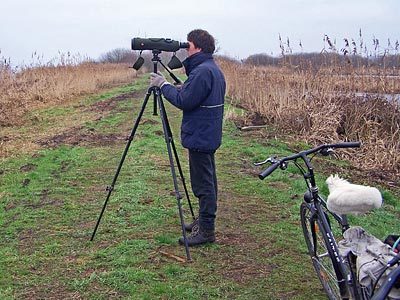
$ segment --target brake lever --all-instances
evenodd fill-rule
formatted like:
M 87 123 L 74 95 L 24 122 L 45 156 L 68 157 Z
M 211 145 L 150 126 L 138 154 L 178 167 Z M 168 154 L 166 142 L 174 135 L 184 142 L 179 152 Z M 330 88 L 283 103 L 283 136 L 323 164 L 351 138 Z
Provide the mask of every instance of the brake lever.
M 280 169 L 282 170 L 286 170 L 288 166 L 288 163 L 287 162 L 284 162 L 280 163 Z
M 271 163 L 272 164 L 278 162 L 277 157 L 275 156 L 271 157 L 270 157 L 265 160 L 261 162 L 252 163 L 255 165 L 253 166 L 259 166 L 267 163 Z
M 335 152 L 333 149 L 334 148 L 324 148 L 320 150 L 320 154 L 324 156 L 328 156 L 336 153 Z

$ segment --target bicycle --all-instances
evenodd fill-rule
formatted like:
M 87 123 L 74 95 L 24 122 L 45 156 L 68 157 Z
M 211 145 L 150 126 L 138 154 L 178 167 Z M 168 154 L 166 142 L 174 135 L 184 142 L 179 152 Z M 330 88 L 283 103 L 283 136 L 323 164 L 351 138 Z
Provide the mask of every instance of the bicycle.
M 284 158 L 271 157 L 260 163 L 255 163 L 255 165 L 272 164 L 258 175 L 262 181 L 279 167 L 282 171 L 287 168 L 290 161 L 299 169 L 304 179 L 307 186 L 300 208 L 300 219 L 305 240 L 315 270 L 329 299 L 358 299 L 365 300 L 369 299 L 378 300 L 385 299 L 396 281 L 400 279 L 400 265 L 390 273 L 386 280 L 374 295 L 374 290 L 371 291 L 362 287 L 357 279 L 356 270 L 356 264 L 354 255 L 349 254 L 346 258 L 341 257 L 338 246 L 333 231 L 333 220 L 339 227 L 340 234 L 343 234 L 350 226 L 346 215 L 339 215 L 328 210 L 326 200 L 320 195 L 316 184 L 314 171 L 311 161 L 315 155 L 320 154 L 324 156 L 334 154 L 334 149 L 339 148 L 354 148 L 362 146 L 360 142 L 345 142 L 333 144 L 324 144 L 309 150 L 302 151 Z M 391 261 L 394 266 L 400 258 L 399 253 L 397 261 Z M 296 161 L 301 158 L 300 162 Z M 307 157 L 312 154 L 312 157 Z

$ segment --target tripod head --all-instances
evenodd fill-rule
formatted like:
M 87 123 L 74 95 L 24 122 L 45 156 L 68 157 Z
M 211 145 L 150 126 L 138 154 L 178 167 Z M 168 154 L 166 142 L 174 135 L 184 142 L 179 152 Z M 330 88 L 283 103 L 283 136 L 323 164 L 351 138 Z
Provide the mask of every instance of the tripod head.
M 161 54 L 161 50 L 155 49 L 152 50 L 153 55 L 152 59 L 151 59 L 153 63 L 153 72 L 156 73 L 157 73 L 157 67 L 158 63 L 161 63 L 162 62 L 160 56 L 159 58 L 159 54 Z
M 174 81 L 174 85 L 181 84 L 182 84 L 182 81 L 174 74 L 172 72 L 168 67 L 164 65 L 159 55 L 161 52 L 161 50 L 155 49 L 152 50 L 153 55 L 152 59 L 151 59 L 153 63 L 153 72 L 157 74 L 158 70 L 158 64 L 160 63 L 169 74 L 172 78 Z M 153 86 L 149 88 L 148 93 L 149 93 L 153 92 L 154 96 L 153 115 L 157 115 L 157 100 L 156 100 L 159 95 L 161 95 L 161 89 L 158 87 Z
M 153 49 L 152 52 L 153 56 L 151 60 L 153 63 L 153 72 L 156 73 L 158 72 L 158 63 L 160 63 L 168 73 L 174 81 L 174 84 L 182 84 L 182 82 L 176 75 L 172 73 L 171 69 L 174 69 L 182 67 L 182 65 L 181 61 L 177 58 L 175 54 L 172 56 L 171 60 L 168 64 L 168 68 L 162 61 L 160 55 L 162 51 L 158 49 Z M 136 70 L 140 69 L 144 63 L 144 60 L 142 56 L 141 57 L 142 52 L 141 50 L 140 55 L 132 67 Z

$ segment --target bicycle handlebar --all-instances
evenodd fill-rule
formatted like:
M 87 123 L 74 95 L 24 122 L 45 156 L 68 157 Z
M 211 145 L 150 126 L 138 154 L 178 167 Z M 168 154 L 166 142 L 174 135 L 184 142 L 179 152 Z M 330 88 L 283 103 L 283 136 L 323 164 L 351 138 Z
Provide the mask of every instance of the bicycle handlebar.
M 279 166 L 283 166 L 284 162 L 292 160 L 296 160 L 297 158 L 301 158 L 304 160 L 307 155 L 318 152 L 322 152 L 324 149 L 345 148 L 356 148 L 361 146 L 361 142 L 342 142 L 344 143 L 327 144 L 323 144 L 312 149 L 307 150 L 299 152 L 290 156 L 282 158 L 278 160 L 275 157 L 272 161 L 274 162 L 268 168 L 264 170 L 259 174 L 259 177 L 262 181 L 264 179 L 277 169 Z M 271 163 L 271 160 L 267 160 L 264 162 L 270 161 Z M 326 152 L 327 154 L 330 152 Z
M 270 166 L 259 174 L 259 178 L 262 180 L 264 179 L 274 171 L 280 166 L 280 163 L 278 162 L 276 163 L 275 163 Z
M 325 145 L 325 148 L 359 148 L 361 146 L 361 142 L 342 142 L 344 143 L 331 144 Z

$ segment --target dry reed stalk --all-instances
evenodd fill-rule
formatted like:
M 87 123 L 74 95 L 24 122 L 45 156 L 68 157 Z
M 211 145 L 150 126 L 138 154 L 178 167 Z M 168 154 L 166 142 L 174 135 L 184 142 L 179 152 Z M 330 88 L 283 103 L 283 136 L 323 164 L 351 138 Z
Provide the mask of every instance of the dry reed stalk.
M 46 66 L 24 69 L 16 73 L 6 68 L 0 68 L 0 126 L 10 126 L 20 124 L 24 121 L 23 117 L 26 112 L 35 108 L 44 107 L 72 100 L 78 96 L 93 93 L 106 88 L 131 82 L 135 76 L 131 69 L 124 65 L 118 64 L 105 64 L 83 63 L 78 65 L 50 66 Z
M 264 117 L 266 123 L 278 129 L 281 133 L 294 135 L 310 143 L 324 143 L 342 140 L 359 140 L 363 142 L 362 151 L 358 153 L 354 159 L 357 165 L 367 169 L 381 169 L 400 174 L 400 111 L 399 104 L 385 100 L 383 96 L 363 99 L 356 96 L 356 92 L 370 92 L 380 94 L 393 94 L 400 93 L 400 80 L 392 75 L 398 75 L 400 71 L 374 68 L 354 68 L 350 66 L 335 65 L 330 68 L 326 67 L 316 71 L 310 68 L 301 70 L 285 67 L 255 67 L 220 59 L 219 61 L 227 80 L 227 93 L 233 105 L 238 105 L 250 112 L 254 112 Z

